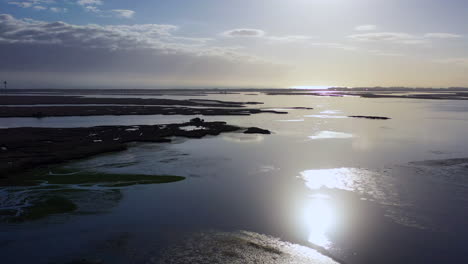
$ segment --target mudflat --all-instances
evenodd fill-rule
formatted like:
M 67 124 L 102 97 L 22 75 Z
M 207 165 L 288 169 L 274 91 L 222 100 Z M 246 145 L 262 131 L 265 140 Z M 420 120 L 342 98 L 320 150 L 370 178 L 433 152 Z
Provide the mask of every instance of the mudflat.
M 3 185 L 8 184 L 9 173 L 24 171 L 42 165 L 59 163 L 75 159 L 86 158 L 98 154 L 126 149 L 126 143 L 133 142 L 170 142 L 172 137 L 201 138 L 208 135 L 218 135 L 224 132 L 242 131 L 241 127 L 229 125 L 225 122 L 205 122 L 198 117 L 188 122 L 177 124 L 130 126 L 104 126 L 81 128 L 18 128 L 0 129 L 0 178 L 4 178 Z

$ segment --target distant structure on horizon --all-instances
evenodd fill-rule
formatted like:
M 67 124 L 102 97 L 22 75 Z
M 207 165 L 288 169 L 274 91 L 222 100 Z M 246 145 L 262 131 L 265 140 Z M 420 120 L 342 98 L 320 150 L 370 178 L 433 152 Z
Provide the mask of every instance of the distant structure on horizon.
M 5 91 L 7 88 L 7 82 L 6 80 L 3 82 L 4 86 Z

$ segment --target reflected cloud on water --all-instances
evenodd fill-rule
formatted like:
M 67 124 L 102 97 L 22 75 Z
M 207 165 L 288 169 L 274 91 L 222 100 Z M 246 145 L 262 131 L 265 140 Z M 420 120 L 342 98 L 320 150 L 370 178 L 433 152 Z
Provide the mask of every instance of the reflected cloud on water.
M 336 110 L 326 110 L 319 113 L 322 114 L 335 114 L 342 113 L 342 111 Z
M 348 118 L 347 116 L 343 116 L 327 115 L 305 115 L 304 117 L 320 118 L 325 119 L 329 119 L 327 118 L 334 119 L 341 119 Z
M 355 137 L 352 134 L 339 132 L 331 131 L 321 131 L 312 136 L 309 136 L 309 138 L 313 140 L 328 139 L 346 139 Z
M 291 119 L 289 120 L 276 120 L 279 122 L 304 122 L 304 119 Z

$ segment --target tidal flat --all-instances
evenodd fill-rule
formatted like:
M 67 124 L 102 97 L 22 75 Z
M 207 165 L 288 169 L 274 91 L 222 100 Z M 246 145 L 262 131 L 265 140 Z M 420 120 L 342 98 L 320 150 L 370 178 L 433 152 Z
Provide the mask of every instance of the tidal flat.
M 41 164 L 27 176 L 17 177 L 21 171 L 8 172 L 0 190 L 0 252 L 7 263 L 337 263 L 464 263 L 468 260 L 464 251 L 468 235 L 465 223 L 468 201 L 466 132 L 468 128 L 467 107 L 465 100 L 434 100 L 399 98 L 363 98 L 359 96 L 269 95 L 259 92 L 254 99 L 262 104 L 228 108 L 270 110 L 287 113 L 264 112 L 248 115 L 153 115 L 20 118 L 0 118 L 3 122 L 1 152 L 11 151 L 11 138 L 18 137 L 16 155 L 11 161 L 18 161 L 30 154 L 45 157 L 57 152 L 47 144 L 54 139 L 56 148 L 71 151 L 83 147 L 104 145 L 119 137 L 117 151 L 88 154 L 73 159 L 59 160 Z M 252 91 L 213 92 L 189 91 L 126 94 L 113 91 L 112 98 L 131 98 L 186 100 L 204 98 L 205 102 L 250 102 Z M 77 91 L 75 95 L 87 98 L 111 97 L 94 92 Z M 69 138 L 49 131 L 67 131 L 79 143 L 69 146 Z M 211 133 L 209 126 L 224 128 L 222 133 Z M 176 122 L 164 122 L 172 116 L 181 120 Z M 35 139 L 50 132 L 48 139 Z M 47 107 L 51 105 L 38 105 L 22 107 Z M 214 108 L 207 105 L 190 108 Z M 165 137 L 153 131 L 167 132 Z

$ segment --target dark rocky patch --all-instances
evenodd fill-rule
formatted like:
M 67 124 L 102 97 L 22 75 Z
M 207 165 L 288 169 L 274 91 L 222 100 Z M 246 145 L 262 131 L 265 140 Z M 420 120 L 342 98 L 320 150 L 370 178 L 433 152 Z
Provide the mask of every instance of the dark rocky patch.
M 248 128 L 245 132 L 244 130 L 244 134 L 270 134 L 272 133 L 268 130 L 255 127 L 252 127 Z
M 392 118 L 387 117 L 371 116 L 350 116 L 348 117 L 355 118 L 369 119 L 378 120 L 388 120 Z
M 198 118 L 194 118 L 190 120 L 190 122 L 195 124 L 196 125 L 203 124 L 204 122 L 204 120 L 200 118 L 196 117 Z
M 315 108 L 307 107 L 287 107 L 283 109 L 287 109 L 302 110 L 312 110 Z
M 103 126 L 84 128 L 18 128 L 0 129 L 0 146 L 4 146 L 0 152 L 0 178 L 6 178 L 10 173 L 28 170 L 40 165 L 59 163 L 75 159 L 86 158 L 93 155 L 109 152 L 125 150 L 128 142 L 171 142 L 170 138 L 175 136 L 191 138 L 201 138 L 208 135 L 218 135 L 224 132 L 233 132 L 241 129 L 240 127 L 229 125 L 224 122 L 203 122 L 203 120 L 195 119 L 189 122 L 179 124 L 132 126 Z M 186 126 L 196 126 L 202 129 L 186 131 L 179 128 Z
M 260 104 L 256 102 L 232 102 L 216 100 L 206 100 L 194 99 L 186 100 L 164 99 L 158 99 L 150 98 L 152 99 L 134 98 L 99 98 L 75 96 L 21 96 L 9 95 L 0 97 L 0 105 L 28 105 L 51 104 L 106 104 L 129 105 L 178 105 L 185 106 L 226 107 L 242 107 L 246 104 Z
M 287 114 L 287 112 L 281 112 L 277 111 L 247 108 L 194 108 L 178 106 L 52 106 L 18 107 L 0 107 L 0 117 L 37 117 L 35 118 L 50 117 L 79 116 L 95 116 L 112 115 L 116 116 L 127 115 L 194 115 L 217 116 L 225 116 L 229 115 L 246 116 L 253 114 L 266 113 L 283 114 Z

